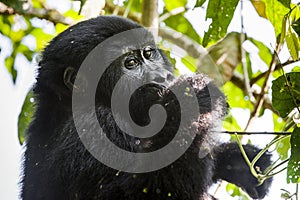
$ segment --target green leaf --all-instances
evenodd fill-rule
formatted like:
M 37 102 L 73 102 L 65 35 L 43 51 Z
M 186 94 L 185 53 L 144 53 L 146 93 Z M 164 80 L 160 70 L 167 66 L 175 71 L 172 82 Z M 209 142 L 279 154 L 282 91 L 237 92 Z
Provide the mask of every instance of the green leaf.
M 222 88 L 223 88 L 223 91 L 227 98 L 228 103 L 230 108 L 236 108 L 234 107 L 241 108 L 247 108 L 252 109 L 253 106 L 251 102 L 246 98 L 244 93 L 241 89 L 236 86 L 231 82 L 226 82 Z
M 290 183 L 290 182 L 295 183 L 299 183 L 300 181 L 300 128 L 298 127 L 296 127 L 292 133 L 290 141 L 291 147 L 291 154 L 290 159 L 288 163 L 287 172 L 287 182 Z
M 272 24 L 275 30 L 275 33 L 277 37 L 281 32 L 282 28 L 282 21 L 284 17 L 284 16 L 291 10 L 283 5 L 283 4 L 276 0 L 253 0 L 251 1 L 257 12 L 260 16 L 265 18 L 269 20 Z M 265 12 L 263 11 L 265 8 Z
M 251 0 L 252 5 L 253 5 L 257 12 L 259 16 L 264 17 L 262 18 L 267 18 L 266 11 L 266 4 L 264 2 L 255 0 Z
M 278 42 L 282 45 L 283 44 L 286 37 L 286 28 L 288 24 L 287 25 L 288 21 L 288 16 L 286 16 L 288 15 L 284 16 L 282 23 L 282 29 L 280 35 L 280 42 Z
M 300 73 L 298 72 L 292 72 L 286 74 L 286 78 L 282 76 L 273 81 L 272 88 L 272 102 L 273 106 L 279 113 L 282 118 L 284 118 L 297 106 L 299 106 L 300 102 Z M 295 105 L 295 101 L 297 104 L 299 105 Z
M 300 66 L 295 66 L 292 70 L 292 72 L 300 72 Z
M 207 46 L 210 42 L 214 42 L 225 36 L 227 32 L 227 28 L 232 19 L 234 12 L 239 1 L 240 0 L 226 0 L 228 1 L 220 0 L 210 0 L 208 4 L 206 19 L 212 19 L 212 22 L 207 32 L 205 33 L 203 41 L 203 46 Z
M 196 72 L 196 68 L 197 70 L 196 66 L 195 68 L 197 61 L 198 60 L 188 55 L 184 57 L 181 59 L 181 62 L 192 72 Z
M 187 0 L 174 0 L 170 1 L 168 0 L 164 0 L 165 6 L 168 12 L 169 10 L 169 12 L 176 8 L 181 7 L 185 7 L 187 3 Z
M 259 53 L 258 54 L 262 61 L 264 61 L 264 62 L 268 67 L 271 62 L 272 58 L 272 53 L 268 47 L 263 43 L 259 41 L 252 38 L 248 38 L 248 40 L 252 42 L 259 50 Z
M 44 0 L 31 0 L 32 6 L 35 8 L 42 8 L 43 7 L 42 3 L 44 3 Z
M 228 114 L 223 122 L 223 128 L 230 131 L 242 131 L 241 127 L 238 124 L 235 118 L 230 114 Z
M 10 7 L 11 7 L 19 11 L 22 11 L 23 3 L 26 1 L 14 0 L 1 0 L 1 2 L 2 2 Z
M 299 37 L 300 35 L 300 19 L 296 20 L 294 23 L 293 21 L 292 27 Z
M 228 183 L 226 187 L 226 191 L 230 194 L 230 196 L 234 197 L 236 196 L 240 197 L 237 199 L 242 200 L 249 200 L 248 195 L 247 197 L 247 193 L 246 195 L 245 192 L 240 189 L 235 185 L 231 183 Z
M 72 19 L 77 20 L 83 19 L 83 16 L 81 15 L 76 11 L 72 9 L 69 10 L 62 15 L 66 17 L 71 17 Z
M 43 49 L 53 37 L 53 35 L 45 33 L 43 29 L 39 28 L 35 28 L 29 33 L 32 35 L 36 38 L 36 45 L 37 51 L 39 51 Z
M 288 8 L 290 8 L 290 6 L 291 0 L 278 0 L 281 4 Z
M 291 4 L 292 9 L 291 7 L 290 19 L 292 22 L 292 24 L 300 18 L 300 6 L 298 5 Z
M 291 146 L 290 145 L 290 137 L 288 137 L 284 138 L 285 139 L 279 141 L 276 145 L 276 150 L 279 155 L 280 155 L 280 159 L 283 160 L 287 159 L 288 158 L 288 154 Z
M 16 51 L 18 53 L 20 53 L 24 55 L 27 59 L 27 60 L 31 61 L 32 59 L 33 54 L 34 52 L 29 49 L 26 45 L 22 44 L 21 44 L 17 46 Z
M 205 0 L 197 0 L 195 6 L 193 7 L 200 7 L 207 1 Z
M 228 34 L 227 33 L 226 37 L 208 49 L 208 53 L 200 58 L 196 69 L 200 72 L 207 74 L 212 78 L 220 85 L 224 84 L 226 81 L 230 80 L 232 76 L 235 69 L 241 61 L 241 50 L 240 52 L 241 44 L 241 33 L 232 32 Z
M 142 11 L 142 0 L 127 0 L 129 1 L 125 1 L 124 5 L 126 6 L 124 7 L 128 6 L 129 2 L 131 2 L 130 9 L 130 11 L 141 13 Z
M 294 61 L 298 59 L 299 58 L 299 54 L 300 46 L 299 39 L 295 31 L 290 27 L 289 26 L 288 32 L 286 34 L 286 41 L 288 49 Z
M 168 18 L 164 21 L 166 24 L 166 25 L 175 30 L 182 33 L 196 41 L 198 43 L 200 42 L 200 38 L 198 34 L 195 30 L 191 23 L 184 17 L 184 14 L 177 14 L 179 15 L 172 16 Z
M 34 111 L 34 103 L 33 92 L 31 91 L 29 91 L 25 99 L 20 113 L 18 119 L 18 136 L 20 144 L 21 144 L 24 142 L 27 128 L 32 119 Z
M 15 83 L 17 76 L 17 72 L 14 67 L 14 63 L 15 61 L 14 57 L 10 56 L 11 57 L 7 57 L 5 60 L 5 65 L 8 71 L 11 75 L 14 83 Z
M 284 130 L 284 127 L 286 123 L 286 121 L 281 118 L 281 117 L 274 113 L 272 114 L 273 118 L 274 130 L 275 132 L 279 132 Z

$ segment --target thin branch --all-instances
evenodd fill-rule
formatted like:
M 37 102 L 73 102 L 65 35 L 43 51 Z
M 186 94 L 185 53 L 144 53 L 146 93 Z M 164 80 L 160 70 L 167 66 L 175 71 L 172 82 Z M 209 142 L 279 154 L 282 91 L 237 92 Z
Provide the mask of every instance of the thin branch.
M 247 93 L 245 87 L 245 83 L 241 74 L 240 74 L 235 71 L 231 79 L 231 82 L 236 86 L 242 90 L 246 93 Z M 275 107 L 273 107 L 270 99 L 266 96 L 264 96 L 263 108 L 266 108 L 270 110 L 274 113 L 278 115 L 279 117 L 279 115 L 278 111 L 273 108 Z M 254 97 L 257 98 L 259 94 L 255 93 L 253 93 Z
M 172 10 L 169 12 L 167 12 L 160 17 L 160 22 L 162 22 L 169 18 L 169 17 L 177 15 L 182 13 L 188 10 L 184 7 L 179 7 L 177 8 L 176 8 Z
M 45 19 L 50 21 L 54 23 L 54 24 L 61 23 L 66 25 L 70 25 L 74 23 L 74 22 L 72 19 L 64 17 L 63 15 L 56 10 L 54 9 L 50 9 L 40 8 L 38 9 L 34 8 L 31 6 L 30 5 L 28 9 L 16 9 L 9 7 L 6 5 L 0 2 L 0 14 L 5 15 L 10 15 L 17 14 L 25 16 L 41 18 L 39 19 Z
M 247 36 L 246 36 L 245 32 L 244 23 L 243 6 L 244 1 L 241 1 L 240 3 L 241 11 L 240 9 L 241 15 L 241 33 L 243 34 L 240 34 L 240 46 L 241 62 L 243 70 L 244 78 L 244 83 L 246 92 L 248 95 L 251 102 L 255 102 L 253 101 L 255 100 L 252 92 L 249 78 L 247 62 L 246 57 L 246 52 L 242 45 L 244 41 L 245 41 Z
M 291 64 L 295 64 L 294 63 L 299 61 L 288 60 L 287 62 L 281 64 L 277 64 L 274 71 L 276 71 L 282 68 Z M 252 85 L 262 78 L 265 77 L 268 72 L 267 70 L 266 72 L 264 72 L 258 75 L 252 79 L 251 78 L 250 84 Z
M 206 49 L 204 48 L 196 42 L 191 39 L 185 35 L 170 28 L 160 28 L 159 31 L 159 35 L 163 38 L 169 41 L 185 50 L 189 55 L 195 58 L 199 58 L 202 55 L 206 53 L 207 53 Z
M 245 128 L 245 132 L 248 129 L 251 124 L 258 116 L 261 108 L 262 108 L 264 101 L 265 98 L 264 97 L 267 92 L 268 92 L 269 86 L 269 82 L 270 78 L 276 67 L 276 64 L 278 59 L 277 54 L 280 50 L 282 45 L 278 44 L 275 49 L 269 69 L 265 77 L 264 83 L 262 87 L 261 93 L 259 94 L 257 102 L 251 114 L 247 124 Z
M 230 134 L 245 135 L 254 135 L 252 134 L 257 135 L 291 135 L 291 132 L 247 132 L 231 131 L 215 131 L 218 133 Z
M 108 1 L 106 1 L 104 9 L 110 13 L 113 13 L 117 15 L 123 16 L 126 11 L 126 9 L 122 7 L 120 7 Z M 129 12 L 127 16 L 130 19 L 136 22 L 141 23 L 141 14 L 137 13 Z M 116 12 L 116 8 L 118 8 L 117 10 Z
M 285 160 L 275 166 L 271 169 L 265 173 L 267 177 L 268 176 L 274 174 L 272 173 L 274 170 L 288 162 L 290 159 L 289 158 Z

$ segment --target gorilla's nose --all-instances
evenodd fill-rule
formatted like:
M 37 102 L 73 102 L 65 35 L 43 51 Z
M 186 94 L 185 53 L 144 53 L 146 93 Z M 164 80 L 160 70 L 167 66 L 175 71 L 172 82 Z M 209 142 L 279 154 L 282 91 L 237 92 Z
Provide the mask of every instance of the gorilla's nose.
M 162 86 L 168 87 L 171 81 L 174 80 L 174 77 L 172 73 L 168 71 L 152 71 L 154 72 L 149 72 L 146 77 L 147 77 L 146 80 L 148 83 L 154 83 L 160 85 L 164 85 Z

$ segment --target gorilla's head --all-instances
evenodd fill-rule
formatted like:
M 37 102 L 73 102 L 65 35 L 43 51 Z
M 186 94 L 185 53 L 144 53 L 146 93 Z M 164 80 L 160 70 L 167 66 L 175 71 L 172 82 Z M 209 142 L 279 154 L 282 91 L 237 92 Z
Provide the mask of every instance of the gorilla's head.
M 202 75 L 188 76 L 175 79 L 173 75 L 173 67 L 164 53 L 157 46 L 151 32 L 137 24 L 126 19 L 114 16 L 102 16 L 87 21 L 81 22 L 69 28 L 52 40 L 44 52 L 39 71 L 38 81 L 34 92 L 40 96 L 40 102 L 51 105 L 51 109 L 60 113 L 61 121 L 72 117 L 74 102 L 78 102 L 75 107 L 84 112 L 89 109 L 107 108 L 111 110 L 116 118 L 120 118 L 122 122 L 131 128 L 128 122 L 131 120 L 139 126 L 144 127 L 155 121 L 160 124 L 161 120 L 165 123 L 159 134 L 153 136 L 152 141 L 158 141 L 155 150 L 166 144 L 172 139 L 183 118 L 189 118 L 183 125 L 190 128 L 193 120 L 196 133 L 206 132 L 209 127 L 226 113 L 226 101 L 224 95 L 212 84 L 210 79 Z M 156 117 L 151 116 L 151 109 L 153 105 L 160 105 L 159 109 L 165 110 L 165 119 L 159 110 L 152 110 Z M 179 93 L 173 93 L 173 88 L 178 88 Z M 190 109 L 181 110 L 185 107 Z M 171 129 L 173 131 L 165 131 Z
M 153 88 L 164 87 L 168 85 L 173 79 L 173 68 L 165 54 L 156 46 L 153 36 L 151 33 L 138 24 L 123 18 L 114 16 L 104 16 L 79 23 L 69 28 L 52 40 L 50 44 L 45 48 L 40 65 L 38 80 L 35 90 L 37 94 L 42 93 L 47 90 L 45 95 L 50 94 L 55 96 L 61 101 L 65 101 L 69 108 L 72 91 L 77 90 L 81 92 L 96 81 L 98 85 L 96 96 L 96 103 L 103 104 L 110 106 L 111 96 L 117 82 L 119 81 L 116 91 L 128 92 L 132 88 L 137 89 L 139 86 L 152 83 Z M 84 71 L 78 72 L 82 64 L 88 65 L 89 69 Z M 105 70 L 100 78 L 96 72 L 98 69 Z M 76 77 L 78 80 L 78 84 L 74 84 Z

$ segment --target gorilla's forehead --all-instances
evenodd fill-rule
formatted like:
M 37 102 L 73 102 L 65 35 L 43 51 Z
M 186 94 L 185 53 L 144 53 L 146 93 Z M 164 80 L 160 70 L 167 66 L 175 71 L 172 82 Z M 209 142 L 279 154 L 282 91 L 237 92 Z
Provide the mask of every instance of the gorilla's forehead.
M 153 36 L 152 33 L 147 30 L 143 28 L 138 28 L 129 30 L 113 35 L 97 45 L 96 49 L 98 49 L 98 55 L 101 54 L 105 60 L 106 59 L 111 60 L 111 58 L 117 58 L 128 53 L 138 50 L 141 50 L 148 46 L 153 47 L 151 48 L 156 48 L 156 44 Z
M 118 34 L 112 36 L 106 39 L 109 41 L 109 45 L 106 45 L 107 50 L 111 52 L 115 51 L 120 52 L 123 54 L 133 51 L 142 49 L 147 46 L 155 47 L 156 45 L 153 35 L 150 32 L 143 28 L 137 28 L 139 29 L 134 29 L 122 32 Z

